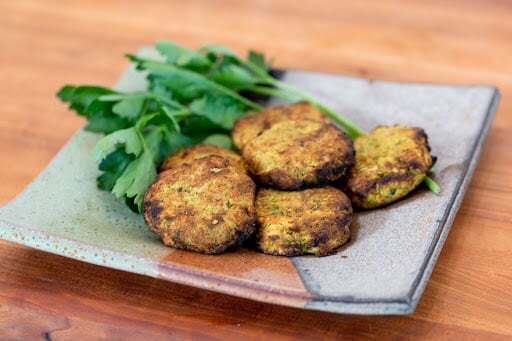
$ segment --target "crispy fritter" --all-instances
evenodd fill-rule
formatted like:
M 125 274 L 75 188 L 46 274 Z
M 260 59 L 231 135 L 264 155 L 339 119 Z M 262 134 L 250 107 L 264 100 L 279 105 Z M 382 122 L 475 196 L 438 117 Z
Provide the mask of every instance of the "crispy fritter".
M 258 247 L 266 254 L 293 256 L 311 254 L 322 256 L 330 254 L 348 241 L 350 234 L 349 228 L 352 218 L 352 207 L 349 199 L 343 192 L 332 187 L 326 187 L 292 192 L 265 189 L 259 190 L 256 201 L 256 208 L 258 223 L 258 229 L 256 235 Z
M 213 155 L 217 155 L 228 159 L 234 167 L 244 172 L 246 171 L 245 165 L 241 156 L 234 152 L 234 151 L 210 144 L 198 144 L 189 147 L 183 148 L 171 155 L 164 161 L 160 167 L 160 172 L 166 171 L 183 163 L 189 163 L 193 160 Z
M 276 124 L 248 143 L 244 148 L 242 154 L 250 171 L 260 184 L 284 190 L 294 190 L 306 187 L 321 185 L 338 179 L 344 174 L 345 170 L 353 164 L 354 160 L 353 143 L 343 132 L 333 125 L 307 120 L 288 120 Z
M 287 120 L 300 120 L 307 119 L 313 121 L 328 123 L 328 119 L 323 114 L 320 110 L 308 102 L 303 102 L 305 101 L 289 105 L 283 105 L 270 107 L 262 111 L 243 117 L 236 122 L 232 132 L 233 141 L 236 147 L 240 150 L 250 141 L 259 135 L 265 130 L 270 128 L 274 124 Z
M 213 155 L 194 160 L 188 163 L 183 163 L 162 173 L 159 178 L 146 192 L 144 200 L 144 218 L 150 229 L 161 237 L 165 245 L 210 254 L 220 253 L 232 246 L 238 245 L 253 233 L 255 226 L 255 184 L 245 172 L 241 172 L 230 164 L 228 160 L 217 155 Z
M 422 129 L 413 127 L 396 125 L 392 126 L 379 126 L 367 134 L 357 138 L 354 143 L 356 154 L 355 166 L 350 171 L 346 186 L 347 191 L 355 206 L 366 209 L 370 209 L 388 204 L 402 198 L 420 184 L 433 163 L 427 136 Z

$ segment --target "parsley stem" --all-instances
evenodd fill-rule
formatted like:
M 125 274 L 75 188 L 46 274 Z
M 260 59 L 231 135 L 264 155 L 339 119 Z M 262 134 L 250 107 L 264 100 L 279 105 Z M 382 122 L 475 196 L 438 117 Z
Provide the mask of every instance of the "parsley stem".
M 182 75 L 199 83 L 206 84 L 210 88 L 236 99 L 248 107 L 259 111 L 263 110 L 263 107 L 252 101 L 240 95 L 236 92 L 220 84 L 215 82 L 200 74 L 196 72 L 188 70 L 183 68 L 179 68 L 173 65 L 151 60 L 145 60 L 139 57 L 138 61 L 143 69 L 147 68 L 148 66 L 152 66 L 161 69 L 159 70 L 154 68 L 149 71 L 153 74 L 158 74 L 158 71 L 165 75 L 167 73 L 172 73 L 176 75 Z
M 301 93 L 297 91 L 291 92 L 287 88 L 288 92 L 278 88 L 267 87 L 263 86 L 252 86 L 244 88 L 245 90 L 281 98 L 287 100 L 292 101 L 296 101 L 300 99 L 305 99 L 312 103 L 318 107 L 339 124 L 342 126 L 349 136 L 353 139 L 363 134 L 362 130 L 359 128 L 352 122 L 332 110 L 306 94 Z
M 253 92 L 280 98 L 290 101 L 296 101 L 301 98 L 289 93 L 273 87 L 259 86 L 247 86 L 249 87 L 244 87 L 243 90 L 247 90 Z
M 437 195 L 439 195 L 439 194 L 441 190 L 440 185 L 433 179 L 427 175 L 426 175 L 423 180 L 424 184 L 428 187 L 430 191 Z
M 249 61 L 244 61 L 244 65 L 252 72 L 256 75 L 261 78 L 262 82 L 274 86 L 295 96 L 296 99 L 303 99 L 309 101 L 320 109 L 344 129 L 349 136 L 353 139 L 363 134 L 363 130 L 359 128 L 356 124 L 347 118 L 321 103 L 320 101 L 307 93 L 293 86 L 278 80 L 270 76 L 266 70 L 264 70 L 253 63 Z M 276 94 L 285 94 L 282 92 L 276 92 Z M 287 93 L 286 97 L 291 97 Z M 277 97 L 286 98 L 283 96 L 279 96 Z
M 158 94 L 153 93 L 149 93 L 154 97 L 151 97 L 157 100 L 165 103 L 171 106 L 171 107 L 175 107 L 181 110 L 187 109 L 186 108 L 186 107 L 180 103 L 176 101 L 170 99 Z
M 263 80 L 266 81 L 270 81 L 275 79 L 268 74 L 267 70 L 265 70 L 256 65 L 248 60 L 240 60 L 240 62 L 244 65 L 252 72 Z
M 296 88 L 288 84 L 270 77 L 269 82 L 273 85 L 280 89 L 288 91 L 294 94 L 298 97 L 310 102 L 316 106 L 323 111 L 332 119 L 342 127 L 343 127 L 346 132 L 350 138 L 354 139 L 359 136 L 363 134 L 363 130 L 359 128 L 356 124 L 347 118 L 328 107 L 312 96 L 307 93 Z
M 181 109 L 186 108 L 182 104 L 169 98 L 167 98 L 159 94 L 149 91 L 141 91 L 143 92 L 123 93 L 112 94 L 100 96 L 99 95 L 98 99 L 103 102 L 115 102 L 120 101 L 125 99 L 140 98 L 145 98 L 157 100 L 164 102 L 172 107 L 175 107 Z
M 180 126 L 175 117 L 174 113 L 171 112 L 166 106 L 162 105 L 160 107 L 161 109 L 164 113 L 171 121 L 176 132 L 181 133 L 181 131 Z

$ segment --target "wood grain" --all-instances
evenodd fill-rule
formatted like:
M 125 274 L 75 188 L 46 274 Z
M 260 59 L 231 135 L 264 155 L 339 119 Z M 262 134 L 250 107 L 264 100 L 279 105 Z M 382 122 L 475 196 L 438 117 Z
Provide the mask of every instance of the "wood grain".
M 55 99 L 54 92 L 65 82 L 111 85 L 127 64 L 120 56 L 158 38 L 168 38 L 190 46 L 213 42 L 225 43 L 240 52 L 256 47 L 275 57 L 277 66 L 308 69 L 381 79 L 431 82 L 496 84 L 502 92 L 503 99 L 471 185 L 416 314 L 408 317 L 357 317 L 298 310 L 254 302 L 86 264 L 0 241 L 0 339 L 175 339 L 224 339 L 369 338 L 504 339 L 512 337 L 512 54 L 512 3 L 507 1 L 363 1 L 291 1 L 122 1 L 6 1 L 0 2 L 0 76 L 0 203 L 7 202 L 41 171 L 56 152 L 83 122 Z

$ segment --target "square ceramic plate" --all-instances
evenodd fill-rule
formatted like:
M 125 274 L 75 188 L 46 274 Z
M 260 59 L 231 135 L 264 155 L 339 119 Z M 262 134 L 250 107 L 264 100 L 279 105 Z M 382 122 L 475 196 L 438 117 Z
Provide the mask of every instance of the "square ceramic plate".
M 407 314 L 413 312 L 429 278 L 469 182 L 499 99 L 497 88 L 485 86 L 454 86 L 394 83 L 299 71 L 285 71 L 281 79 L 308 91 L 367 130 L 377 125 L 399 123 L 423 127 L 429 135 L 433 154 L 439 157 L 435 169 L 435 177 L 442 187 L 441 196 L 436 196 L 421 187 L 406 199 L 385 208 L 357 214 L 351 242 L 334 255 L 320 258 L 312 257 L 292 258 L 269 256 L 246 249 L 215 256 L 209 256 L 167 248 L 147 229 L 140 215 L 134 214 L 109 194 L 96 189 L 97 164 L 92 160 L 92 148 L 100 136 L 83 131 L 76 133 L 41 174 L 16 198 L 0 209 L 0 237 L 30 247 L 95 264 L 270 303 L 342 313 L 367 314 Z M 120 90 L 131 90 L 144 87 L 144 78 L 131 68 L 122 77 L 116 87 Z

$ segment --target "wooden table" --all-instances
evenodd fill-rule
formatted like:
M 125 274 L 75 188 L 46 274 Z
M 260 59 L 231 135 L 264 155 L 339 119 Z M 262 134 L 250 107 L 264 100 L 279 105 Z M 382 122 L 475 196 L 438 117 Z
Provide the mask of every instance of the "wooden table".
M 0 241 L 0 339 L 142 339 L 197 338 L 238 339 L 368 337 L 478 338 L 487 339 L 512 337 L 512 3 L 504 1 L 318 1 L 162 1 L 158 2 L 98 1 L 5 1 L 0 2 L 0 203 L 7 202 L 38 174 L 83 121 L 55 99 L 54 92 L 65 82 L 111 85 L 128 63 L 121 56 L 159 38 L 167 38 L 194 47 L 204 43 L 217 42 L 228 45 L 240 52 L 256 47 L 275 57 L 277 66 L 332 72 L 372 78 L 405 81 L 496 84 L 502 91 L 503 99 L 471 185 L 426 291 L 414 315 L 407 317 L 359 317 L 307 311 L 264 304 L 174 284 L 155 279 L 107 269 L 37 251 Z

